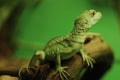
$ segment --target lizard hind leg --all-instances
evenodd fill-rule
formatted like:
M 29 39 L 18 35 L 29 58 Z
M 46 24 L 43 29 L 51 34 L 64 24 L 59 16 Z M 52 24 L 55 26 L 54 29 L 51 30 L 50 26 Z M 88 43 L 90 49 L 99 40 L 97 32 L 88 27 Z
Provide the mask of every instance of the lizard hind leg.
M 45 59 L 45 55 L 44 51 L 36 51 L 32 58 L 31 59 L 29 64 L 27 68 L 25 68 L 27 71 L 28 72 L 31 70 L 36 70 L 36 68 L 40 65 L 40 61 Z M 18 73 L 20 80 L 22 79 L 21 74 L 21 72 L 23 68 L 20 68 Z
M 41 61 L 45 59 L 45 55 L 44 51 L 40 50 L 42 51 L 37 50 L 31 59 L 30 63 L 29 64 L 28 68 L 34 68 L 39 66 Z

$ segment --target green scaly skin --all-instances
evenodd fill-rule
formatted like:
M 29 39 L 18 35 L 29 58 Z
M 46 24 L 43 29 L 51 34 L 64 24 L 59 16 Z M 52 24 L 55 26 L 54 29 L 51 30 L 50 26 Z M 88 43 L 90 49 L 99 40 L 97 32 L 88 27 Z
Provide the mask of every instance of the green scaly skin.
M 69 80 L 70 74 L 65 71 L 64 69 L 69 67 L 66 66 L 64 67 L 61 66 L 61 60 L 65 60 L 70 58 L 76 54 L 78 52 L 80 53 L 83 59 L 83 61 L 86 61 L 88 65 L 89 66 L 93 67 L 93 63 L 95 62 L 94 59 L 93 59 L 84 52 L 83 49 L 84 43 L 86 39 L 90 34 L 89 35 L 88 31 L 92 26 L 93 25 L 97 22 L 98 22 L 101 17 L 102 17 L 101 13 L 94 10 L 87 10 L 85 11 L 76 19 L 74 23 L 74 27 L 72 31 L 70 32 L 72 33 L 67 34 L 67 35 L 54 38 L 48 42 L 43 50 L 39 50 L 36 52 L 35 53 L 31 60 L 30 65 L 29 63 L 28 69 L 29 71 L 29 68 L 35 68 L 33 67 L 38 66 L 40 65 L 40 61 L 42 60 L 51 61 L 55 61 L 56 63 L 56 73 L 58 73 L 59 74 L 61 79 L 64 80 Z

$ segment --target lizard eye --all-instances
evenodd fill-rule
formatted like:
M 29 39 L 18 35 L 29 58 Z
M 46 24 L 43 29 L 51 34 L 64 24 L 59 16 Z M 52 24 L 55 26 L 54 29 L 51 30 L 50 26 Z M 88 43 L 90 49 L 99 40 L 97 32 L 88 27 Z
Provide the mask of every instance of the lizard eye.
M 94 16 L 96 13 L 94 10 L 91 14 Z
M 96 11 L 94 10 L 90 10 L 90 13 L 93 17 L 96 13 Z
M 95 11 L 94 12 L 93 10 L 92 15 L 95 15 Z

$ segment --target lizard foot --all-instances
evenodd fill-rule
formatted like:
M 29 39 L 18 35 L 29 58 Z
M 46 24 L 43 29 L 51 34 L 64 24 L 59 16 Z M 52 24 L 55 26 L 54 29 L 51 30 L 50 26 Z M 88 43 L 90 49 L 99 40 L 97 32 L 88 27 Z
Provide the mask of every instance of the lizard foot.
M 95 60 L 93 59 L 89 56 L 87 55 L 89 54 L 83 53 L 82 54 L 83 61 L 86 61 L 88 66 L 92 66 L 90 67 L 93 68 L 93 63 L 95 63 Z
M 58 73 L 61 79 L 62 80 L 69 80 L 70 76 L 70 75 L 67 71 L 63 70 L 69 67 L 66 66 L 64 67 L 58 66 L 55 73 L 52 74 L 55 75 Z

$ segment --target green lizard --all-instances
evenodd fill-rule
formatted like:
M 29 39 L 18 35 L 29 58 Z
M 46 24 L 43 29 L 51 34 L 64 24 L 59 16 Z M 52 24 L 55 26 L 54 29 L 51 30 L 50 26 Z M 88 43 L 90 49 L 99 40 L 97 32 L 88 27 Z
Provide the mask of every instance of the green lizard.
M 66 79 L 64 80 L 69 80 L 68 77 L 69 75 L 70 77 L 69 73 L 64 70 L 65 68 L 69 68 L 67 66 L 63 67 L 61 65 L 61 60 L 65 60 L 70 58 L 76 54 L 78 52 L 80 53 L 83 59 L 83 61 L 86 61 L 88 65 L 89 66 L 93 67 L 93 63 L 95 62 L 94 59 L 93 60 L 90 56 L 89 57 L 87 53 L 83 51 L 84 41 L 85 43 L 86 37 L 90 36 L 89 35 L 88 31 L 92 26 L 92 25 L 99 21 L 99 20 L 102 16 L 102 14 L 101 13 L 94 10 L 87 10 L 85 11 L 76 19 L 74 23 L 74 27 L 72 31 L 68 34 L 64 36 L 61 36 L 54 38 L 48 42 L 43 50 L 39 50 L 35 52 L 34 56 L 32 58 L 30 63 L 28 67 L 28 71 L 30 67 L 31 68 L 35 68 L 33 67 L 38 66 L 41 64 L 39 62 L 42 60 L 51 61 L 55 61 L 56 65 L 56 73 L 58 73 L 59 74 L 61 79 L 63 80 Z

